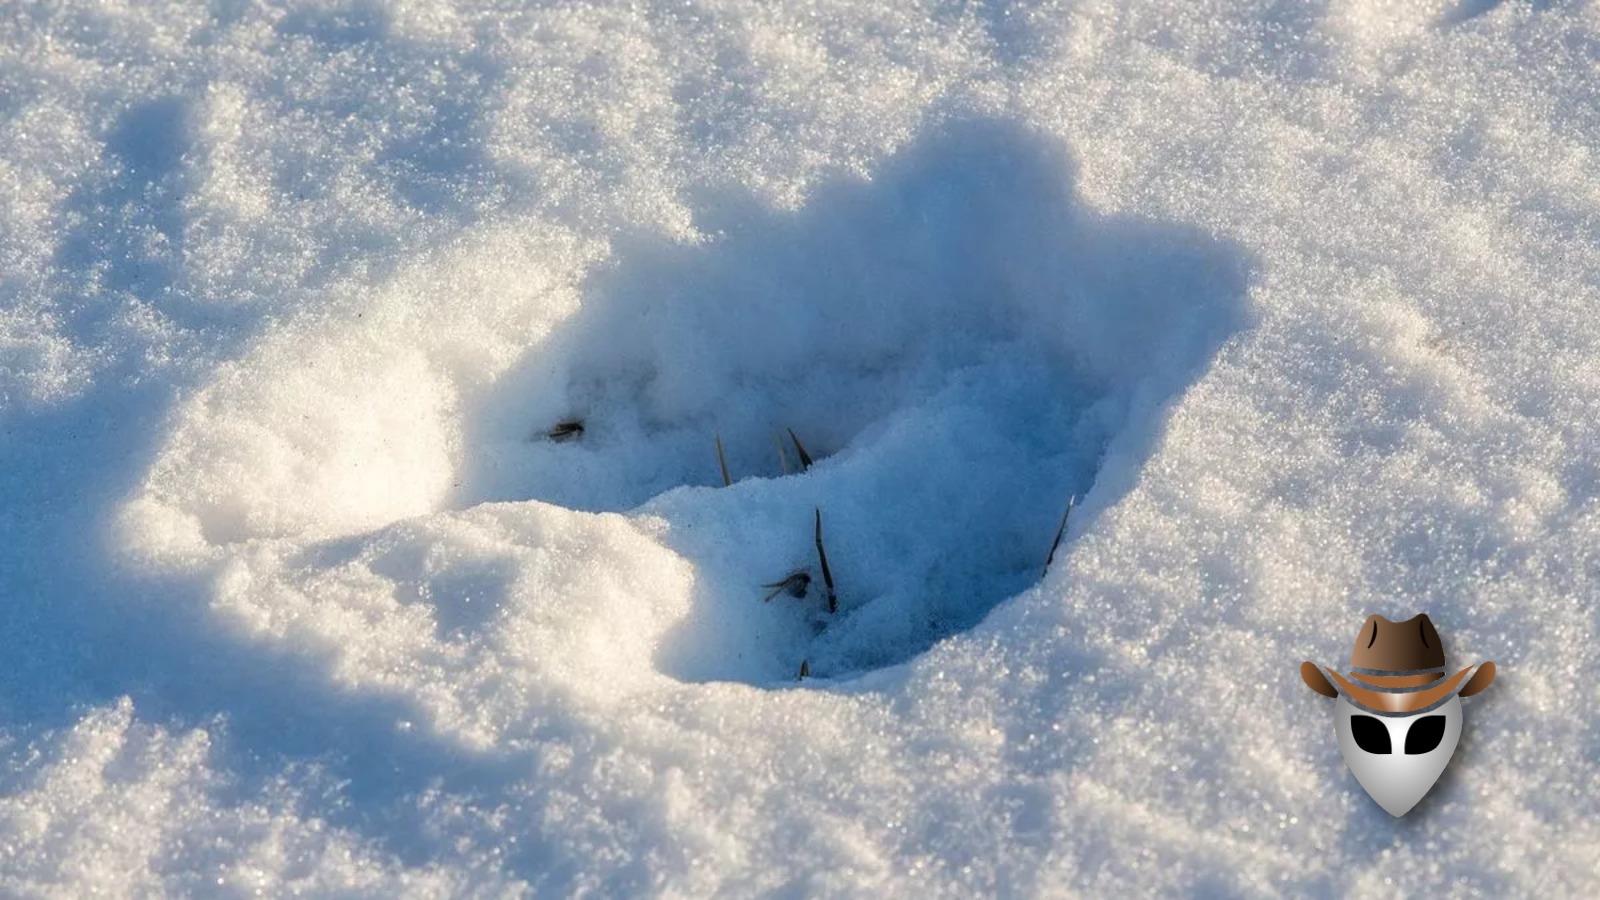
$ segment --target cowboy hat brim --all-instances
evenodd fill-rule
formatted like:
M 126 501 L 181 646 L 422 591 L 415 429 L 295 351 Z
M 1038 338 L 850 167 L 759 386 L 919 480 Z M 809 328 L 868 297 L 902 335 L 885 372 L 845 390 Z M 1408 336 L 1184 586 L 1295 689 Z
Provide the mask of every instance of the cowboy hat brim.
M 1482 691 L 1492 683 L 1496 676 L 1496 665 L 1491 661 L 1486 661 L 1479 666 L 1478 670 L 1461 689 L 1460 696 L 1469 697 Z
M 1308 687 L 1318 693 L 1331 698 L 1337 698 L 1339 692 L 1328 680 L 1316 664 L 1308 661 L 1302 663 L 1300 670 L 1301 677 Z
M 1466 681 L 1466 675 L 1474 669 L 1470 665 L 1447 679 L 1419 689 L 1386 691 L 1377 690 L 1354 683 L 1329 667 L 1322 666 L 1319 675 L 1324 671 L 1341 693 L 1354 704 L 1366 711 L 1381 715 L 1410 715 L 1433 708 L 1458 693 L 1469 696 L 1486 688 L 1494 676 L 1493 663 L 1483 663 L 1471 681 Z

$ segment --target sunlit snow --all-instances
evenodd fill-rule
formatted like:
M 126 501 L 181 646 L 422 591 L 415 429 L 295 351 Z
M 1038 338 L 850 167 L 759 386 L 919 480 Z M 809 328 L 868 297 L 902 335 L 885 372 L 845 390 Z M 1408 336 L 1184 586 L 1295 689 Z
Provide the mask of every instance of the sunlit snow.
M 1600 895 L 1600 616 L 1600 326 L 1600 4 L 1490 1 L 862 3 L 75 2 L 8 4 L 0 37 L 0 894 L 486 896 Z M 1339 663 L 1367 613 L 1403 621 L 1425 611 L 1455 660 L 1497 662 L 1495 687 L 1468 700 L 1456 762 L 1412 814 L 1394 820 L 1365 795 L 1341 761 L 1328 708 L 1299 681 L 1302 659 Z M 815 537 L 819 517 L 838 608 L 830 613 Z M 1048 572 L 1051 540 L 1072 497 L 1077 502 Z M 803 572 L 803 596 L 769 588 Z

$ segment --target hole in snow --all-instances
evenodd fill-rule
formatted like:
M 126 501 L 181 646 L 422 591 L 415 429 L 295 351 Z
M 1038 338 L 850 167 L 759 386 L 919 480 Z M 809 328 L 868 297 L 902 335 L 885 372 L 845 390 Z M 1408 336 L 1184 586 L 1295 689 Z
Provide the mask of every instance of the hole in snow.
M 775 211 L 726 197 L 704 198 L 706 242 L 690 246 L 641 236 L 617 242 L 612 264 L 590 277 L 581 310 L 499 382 L 469 420 L 456 503 L 533 498 L 584 510 L 635 510 L 697 568 L 693 609 L 658 648 L 656 665 L 684 681 L 790 682 L 805 660 L 814 679 L 832 679 L 907 660 L 943 637 L 975 625 L 993 606 L 1037 580 L 1067 498 L 1090 491 L 1103 464 L 1115 459 L 1118 485 L 1101 485 L 1090 506 L 1112 503 L 1158 430 L 1160 410 L 1199 373 L 1222 339 L 1243 325 L 1247 259 L 1240 249 L 1190 228 L 1099 214 L 1074 199 L 1069 161 L 1060 148 L 1015 125 L 981 120 L 945 127 L 904 150 L 867 181 L 838 183 L 818 190 L 802 211 Z M 827 613 L 813 541 L 813 509 L 821 509 L 840 609 Z M 809 472 L 785 476 L 773 441 L 793 428 L 817 462 Z M 767 584 L 803 568 L 814 577 L 806 596 L 762 599 Z M 724 489 L 713 440 L 720 435 L 735 485 Z M 549 440 L 547 430 L 576 417 L 583 433 Z

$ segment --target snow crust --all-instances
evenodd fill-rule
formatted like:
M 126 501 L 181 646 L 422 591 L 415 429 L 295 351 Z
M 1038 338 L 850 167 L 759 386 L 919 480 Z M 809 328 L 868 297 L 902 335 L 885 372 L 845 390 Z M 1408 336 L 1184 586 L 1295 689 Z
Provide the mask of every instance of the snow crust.
M 1574 895 L 1600 894 L 1600 739 L 1595 682 L 1600 393 L 1600 9 L 1590 3 L 651 3 L 530 6 L 439 2 L 66 3 L 13 8 L 0 27 L 0 893 L 476 895 Z M 1366 613 L 1402 619 L 1428 612 L 1454 665 L 1495 660 L 1500 679 L 1469 701 L 1457 760 L 1413 814 L 1393 820 L 1362 793 L 1336 752 L 1332 706 L 1299 683 L 1301 659 L 1339 664 Z M 819 511 L 840 609 L 828 613 L 812 531 Z M 807 594 L 762 600 L 764 585 L 801 570 Z M 1048 573 L 1049 542 L 1070 496 L 1080 501 Z M 789 429 L 816 460 L 801 473 Z
M 321 779 L 315 769 L 303 768 L 244 792 L 213 764 L 211 734 L 198 728 L 178 735 L 136 720 L 131 700 L 125 697 L 113 705 L 91 711 L 68 731 L 40 743 L 1 776 L 7 792 L 0 800 L 0 828 L 7 850 L 7 865 L 0 872 L 0 889 L 10 896 L 56 893 L 67 887 L 83 895 L 191 895 L 332 894 L 373 897 L 482 891 L 512 895 L 526 885 L 477 882 L 436 866 L 410 869 L 396 864 L 360 838 L 307 813 L 298 783 L 314 785 Z

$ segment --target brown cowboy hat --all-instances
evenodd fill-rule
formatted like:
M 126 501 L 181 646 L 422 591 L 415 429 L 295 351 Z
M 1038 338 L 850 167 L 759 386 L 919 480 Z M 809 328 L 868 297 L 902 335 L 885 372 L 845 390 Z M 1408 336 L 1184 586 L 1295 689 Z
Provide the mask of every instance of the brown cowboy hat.
M 1341 692 L 1354 704 L 1366 711 L 1380 715 L 1409 715 L 1435 707 L 1455 695 L 1470 696 L 1488 687 L 1496 675 L 1494 662 L 1483 662 L 1470 680 L 1464 680 L 1472 665 L 1445 679 L 1445 655 L 1437 632 L 1425 613 L 1404 622 L 1394 623 L 1378 615 L 1369 616 L 1357 638 L 1351 657 L 1348 679 L 1329 667 L 1303 662 L 1299 670 L 1303 679 L 1315 692 L 1337 698 Z

